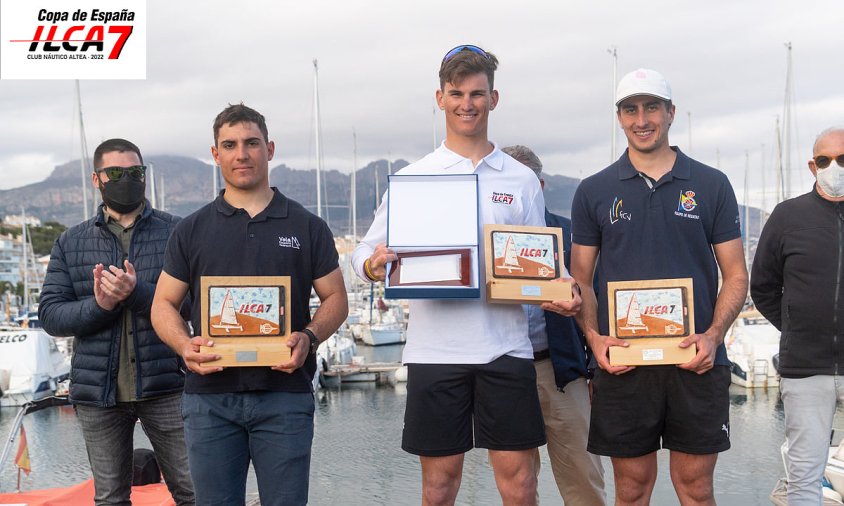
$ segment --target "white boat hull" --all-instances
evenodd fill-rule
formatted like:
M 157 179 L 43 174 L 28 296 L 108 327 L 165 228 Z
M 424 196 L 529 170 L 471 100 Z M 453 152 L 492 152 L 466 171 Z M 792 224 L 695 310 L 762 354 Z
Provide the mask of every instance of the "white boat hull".
M 757 313 L 742 313 L 731 328 L 727 340 L 727 353 L 731 363 L 731 378 L 733 384 L 747 388 L 770 388 L 779 386 L 779 375 L 774 366 L 773 358 L 779 351 L 780 332 Z
M 33 400 L 38 400 L 53 395 L 58 387 L 59 383 L 68 377 L 70 372 L 69 358 L 59 350 L 54 339 L 41 329 L 3 328 L 0 332 L 0 370 L 6 371 L 0 375 L 3 384 L 0 406 L 20 406 Z
M 373 346 L 396 344 L 404 343 L 404 328 L 401 323 L 383 325 L 375 324 L 371 325 L 368 332 L 364 332 L 361 337 L 364 343 Z

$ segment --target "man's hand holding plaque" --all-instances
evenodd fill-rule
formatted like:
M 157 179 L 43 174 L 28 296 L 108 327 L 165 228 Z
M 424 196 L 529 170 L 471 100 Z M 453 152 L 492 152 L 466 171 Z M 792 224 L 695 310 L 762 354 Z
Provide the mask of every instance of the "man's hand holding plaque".
M 556 300 L 549 302 L 542 303 L 540 307 L 544 310 L 554 312 L 567 317 L 574 317 L 579 313 L 582 300 L 580 293 L 580 289 L 574 279 L 566 277 L 567 278 L 556 278 L 553 282 L 569 283 L 571 286 L 571 299 L 567 300 Z
M 220 355 L 211 353 L 203 353 L 200 347 L 205 347 L 209 350 L 213 349 L 213 340 L 200 336 L 195 336 L 186 341 L 180 353 L 185 364 L 193 372 L 202 375 L 210 374 L 222 371 L 224 367 L 201 364 L 217 361 L 222 358 Z

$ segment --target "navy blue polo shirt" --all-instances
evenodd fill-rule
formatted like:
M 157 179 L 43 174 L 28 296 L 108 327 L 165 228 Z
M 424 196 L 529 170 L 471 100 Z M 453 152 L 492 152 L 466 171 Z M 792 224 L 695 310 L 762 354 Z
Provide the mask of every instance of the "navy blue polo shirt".
M 324 221 L 273 188 L 274 195 L 267 208 L 253 218 L 243 209 L 234 208 L 223 198 L 225 190 L 212 202 L 182 220 L 173 231 L 167 246 L 163 271 L 188 284 L 192 302 L 192 325 L 197 333 L 201 328 L 200 276 L 291 276 L 290 304 L 292 330 L 302 329 L 310 322 L 309 301 L 313 281 L 330 273 L 338 267 L 338 256 L 331 231 Z M 275 371 L 267 367 L 230 367 L 221 372 L 203 376 L 188 372 L 185 385 L 187 393 L 219 393 L 266 390 L 270 391 L 309 392 L 316 366 L 314 356 L 309 356 L 304 366 L 291 374 Z
M 695 331 L 701 334 L 711 325 L 718 288 L 718 269 L 712 246 L 741 236 L 738 208 L 734 192 L 725 174 L 688 157 L 675 147 L 671 147 L 677 155 L 673 169 L 656 182 L 636 170 L 630 161 L 627 150 L 615 163 L 582 181 L 575 194 L 572 205 L 573 241 L 581 245 L 598 247 L 600 251 L 596 273 L 599 290 L 598 298 L 598 320 L 600 333 L 607 336 L 609 330 L 606 282 L 617 281 L 680 278 L 692 278 L 694 287 Z M 716 364 L 728 365 L 725 348 L 722 344 L 717 351 Z

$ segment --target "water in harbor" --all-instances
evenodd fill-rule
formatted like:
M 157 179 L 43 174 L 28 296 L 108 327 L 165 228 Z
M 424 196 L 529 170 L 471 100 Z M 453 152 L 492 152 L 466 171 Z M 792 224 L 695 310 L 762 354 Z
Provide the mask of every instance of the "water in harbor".
M 317 397 L 316 422 L 311 474 L 310 504 L 318 506 L 357 505 L 419 505 L 421 485 L 418 459 L 399 449 L 406 391 L 403 385 L 345 384 L 341 388 L 318 392 Z M 775 389 L 753 391 L 734 387 L 730 391 L 731 403 L 732 449 L 721 455 L 716 471 L 716 498 L 720 505 L 742 505 L 769 504 L 768 495 L 783 473 L 779 447 L 783 439 L 783 410 Z M 26 417 L 25 422 L 33 471 L 30 477 L 22 477 L 22 488 L 31 489 L 64 486 L 84 480 L 89 476 L 83 441 L 72 408 L 51 408 Z M 487 505 L 500 504 L 491 470 L 484 451 L 475 450 L 467 454 L 462 485 L 457 503 L 463 505 Z M 677 504 L 668 474 L 668 451 L 659 453 L 660 474 L 653 497 L 653 505 Z M 543 471 L 540 478 L 539 491 L 542 504 L 561 504 L 550 470 L 547 456 L 542 449 Z M 358 353 L 365 356 L 367 361 L 397 361 L 400 356 L 400 346 L 372 348 L 359 345 Z M 0 472 L 0 490 L 7 491 L 14 489 L 15 471 L 10 462 Z M 16 408 L 1 408 L 0 413 L 0 433 L 5 438 L 16 413 Z M 150 446 L 139 427 L 136 432 L 136 446 Z M 608 494 L 612 498 L 611 466 L 606 462 Z M 840 411 L 836 416 L 836 426 L 844 427 L 844 419 Z M 254 478 L 250 478 L 250 489 L 255 490 Z

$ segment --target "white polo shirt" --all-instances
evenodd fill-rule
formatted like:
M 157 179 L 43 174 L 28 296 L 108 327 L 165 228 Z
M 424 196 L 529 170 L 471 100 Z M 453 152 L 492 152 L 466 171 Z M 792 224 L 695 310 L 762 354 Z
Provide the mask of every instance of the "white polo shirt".
M 486 302 L 484 293 L 486 285 L 483 246 L 481 241 L 479 255 L 479 284 L 482 294 L 481 299 L 411 300 L 408 330 L 403 359 L 403 363 L 486 364 L 504 355 L 531 359 L 533 355 L 525 313 L 519 304 L 491 304 Z M 403 175 L 460 174 L 477 173 L 479 186 L 480 238 L 484 224 L 498 224 L 544 226 L 544 200 L 539 181 L 531 170 L 499 150 L 498 146 L 474 167 L 472 161 L 449 150 L 443 143 L 437 150 L 397 172 Z M 353 252 L 352 265 L 359 277 L 368 281 L 363 270 L 364 261 L 369 258 L 377 245 L 386 242 L 387 224 L 387 199 L 385 195 L 366 236 Z

